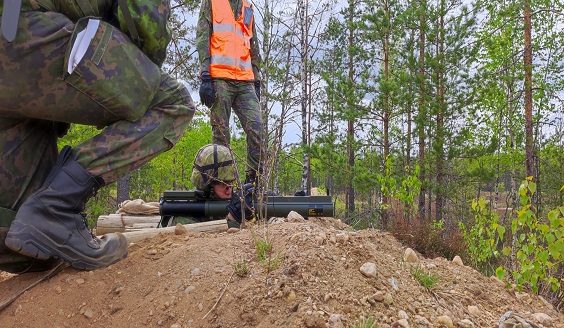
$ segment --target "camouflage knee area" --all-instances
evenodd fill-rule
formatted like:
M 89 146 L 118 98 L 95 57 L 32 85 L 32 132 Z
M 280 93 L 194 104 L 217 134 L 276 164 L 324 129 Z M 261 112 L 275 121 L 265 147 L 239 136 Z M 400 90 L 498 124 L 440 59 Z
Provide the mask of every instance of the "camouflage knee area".
M 11 224 L 15 218 L 16 212 L 5 208 L 0 207 L 0 271 L 4 271 L 17 274 L 27 272 L 43 271 L 51 269 L 59 261 L 51 260 L 39 260 L 22 255 L 15 252 L 6 247 L 4 242 Z

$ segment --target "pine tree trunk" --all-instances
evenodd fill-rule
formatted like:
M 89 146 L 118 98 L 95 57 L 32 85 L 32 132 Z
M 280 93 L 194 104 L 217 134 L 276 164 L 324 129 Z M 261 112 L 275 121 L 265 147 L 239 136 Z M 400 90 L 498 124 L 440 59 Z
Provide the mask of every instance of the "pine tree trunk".
M 534 174 L 534 160 L 533 156 L 534 152 L 533 148 L 534 146 L 533 139 L 532 98 L 532 55 L 531 32 L 532 27 L 531 24 L 531 17 L 530 0 L 525 0 L 524 3 L 524 72 L 525 70 L 524 93 L 525 119 L 525 132 L 526 140 L 525 138 L 526 166 L 526 173 L 527 177 L 533 177 L 533 182 L 537 180 Z
M 420 26 L 419 61 L 420 65 L 419 70 L 420 81 L 419 86 L 419 91 L 418 120 L 417 124 L 418 134 L 418 160 L 420 167 L 420 172 L 419 179 L 422 183 L 418 200 L 418 208 L 420 221 L 425 219 L 425 199 L 426 189 L 424 181 L 426 177 L 425 162 L 425 118 L 426 114 L 425 105 L 425 35 L 425 20 L 426 0 L 420 0 L 421 7 L 420 22 Z

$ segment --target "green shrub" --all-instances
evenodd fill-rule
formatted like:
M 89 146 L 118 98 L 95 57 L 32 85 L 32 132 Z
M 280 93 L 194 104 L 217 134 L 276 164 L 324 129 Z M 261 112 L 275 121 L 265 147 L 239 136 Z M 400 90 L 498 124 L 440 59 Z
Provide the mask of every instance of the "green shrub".
M 427 289 L 432 289 L 436 286 L 440 279 L 438 275 L 429 272 L 429 273 L 426 272 L 418 266 L 413 266 L 410 268 L 410 272 L 415 279 L 424 287 Z
M 512 221 L 511 226 L 514 247 L 505 247 L 503 251 L 504 256 L 515 255 L 517 269 L 510 271 L 520 291 L 524 285 L 529 285 L 536 294 L 543 283 L 549 285 L 554 293 L 560 286 L 561 279 L 555 276 L 560 266 L 560 262 L 564 257 L 564 205 L 554 209 L 548 213 L 548 220 L 542 221 L 538 219 L 531 201 L 536 189 L 536 185 L 529 176 L 520 186 L 518 194 L 521 206 L 517 211 L 517 217 Z M 504 268 L 499 266 L 495 273 L 501 280 L 508 271 Z

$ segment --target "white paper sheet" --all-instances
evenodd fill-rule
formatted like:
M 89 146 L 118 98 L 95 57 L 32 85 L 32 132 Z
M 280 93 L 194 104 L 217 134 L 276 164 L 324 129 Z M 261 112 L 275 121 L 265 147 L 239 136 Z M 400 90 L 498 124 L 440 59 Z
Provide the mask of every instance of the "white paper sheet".
M 91 41 L 93 38 L 99 26 L 100 21 L 96 19 L 90 19 L 88 22 L 87 27 L 82 31 L 78 33 L 74 43 L 71 49 L 67 70 L 69 74 L 72 73 L 85 54 Z

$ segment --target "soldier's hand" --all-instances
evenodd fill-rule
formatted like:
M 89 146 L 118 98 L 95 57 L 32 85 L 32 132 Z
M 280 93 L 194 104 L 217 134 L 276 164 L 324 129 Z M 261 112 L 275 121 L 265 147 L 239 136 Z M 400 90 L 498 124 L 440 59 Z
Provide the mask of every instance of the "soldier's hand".
M 299 190 L 295 192 L 294 195 L 295 196 L 306 196 L 306 192 L 303 190 Z
M 245 210 L 245 219 L 248 220 L 252 219 L 254 212 L 252 196 L 254 189 L 253 185 L 249 183 L 243 186 L 243 190 L 238 190 L 237 192 L 233 192 L 231 197 L 230 204 L 226 207 L 228 211 L 237 222 L 242 223 L 242 211 Z
M 199 91 L 200 98 L 202 103 L 209 108 L 212 106 L 215 100 L 215 92 L 211 75 L 207 72 L 203 72 L 201 76 L 201 83 Z

